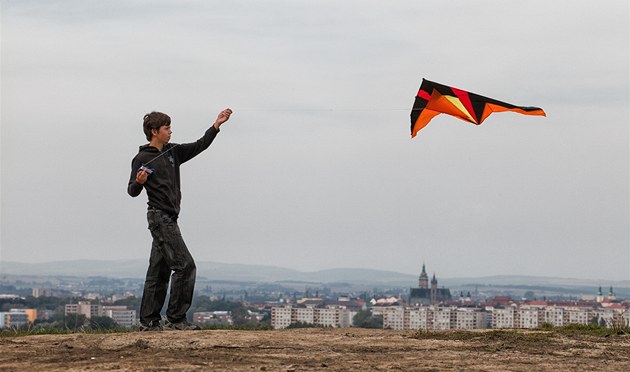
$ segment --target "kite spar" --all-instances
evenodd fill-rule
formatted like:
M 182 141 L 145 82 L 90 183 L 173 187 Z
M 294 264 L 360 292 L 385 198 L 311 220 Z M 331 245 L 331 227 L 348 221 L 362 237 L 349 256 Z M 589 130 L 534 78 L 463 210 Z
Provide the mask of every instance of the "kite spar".
M 526 115 L 530 115 L 547 116 L 541 108 L 533 107 L 517 106 L 455 88 L 447 86 L 423 79 L 422 83 L 415 100 L 411 113 L 411 138 L 415 137 L 418 131 L 425 127 L 433 117 L 443 113 L 451 115 L 474 124 L 479 125 L 493 112 L 511 111 Z

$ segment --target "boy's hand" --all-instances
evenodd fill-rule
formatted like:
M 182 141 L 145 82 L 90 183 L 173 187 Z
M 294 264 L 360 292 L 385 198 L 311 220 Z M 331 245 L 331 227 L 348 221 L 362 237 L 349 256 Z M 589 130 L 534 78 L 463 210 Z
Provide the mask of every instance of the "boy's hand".
M 149 174 L 146 168 L 142 167 L 143 168 L 140 168 L 136 175 L 136 183 L 142 185 L 147 181 Z
M 226 109 L 220 112 L 213 126 L 217 129 L 224 123 L 229 120 L 231 113 L 232 115 L 232 111 L 230 108 L 226 108 Z

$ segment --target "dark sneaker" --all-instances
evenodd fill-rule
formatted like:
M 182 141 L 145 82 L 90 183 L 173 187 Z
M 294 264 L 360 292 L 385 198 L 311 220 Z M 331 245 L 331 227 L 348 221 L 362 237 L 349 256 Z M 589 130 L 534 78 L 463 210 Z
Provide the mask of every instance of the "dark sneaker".
M 159 321 L 153 321 L 146 324 L 140 324 L 139 327 L 138 331 L 142 332 L 161 331 L 163 330 L 163 327 Z
M 197 325 L 184 320 L 184 321 L 176 323 L 172 323 L 168 321 L 165 322 L 164 328 L 168 330 L 179 330 L 183 331 L 190 330 L 199 330 L 202 328 L 201 327 Z

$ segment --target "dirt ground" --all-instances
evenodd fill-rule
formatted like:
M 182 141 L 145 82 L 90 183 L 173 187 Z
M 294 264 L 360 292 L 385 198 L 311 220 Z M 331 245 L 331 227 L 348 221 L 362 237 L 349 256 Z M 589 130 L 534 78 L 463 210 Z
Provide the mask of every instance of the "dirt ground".
M 541 332 L 499 332 L 495 331 L 461 332 L 454 331 L 430 332 L 379 330 L 346 328 L 342 329 L 299 329 L 264 331 L 209 330 L 199 331 L 176 331 L 97 334 L 85 333 L 58 335 L 36 335 L 0 338 L 0 371 L 180 371 L 184 370 L 219 371 L 370 371 L 374 370 L 433 371 L 449 370 L 478 371 L 482 370 L 519 371 L 569 370 L 598 371 L 630 371 L 630 339 L 626 336 L 597 337 L 593 336 L 571 336 Z

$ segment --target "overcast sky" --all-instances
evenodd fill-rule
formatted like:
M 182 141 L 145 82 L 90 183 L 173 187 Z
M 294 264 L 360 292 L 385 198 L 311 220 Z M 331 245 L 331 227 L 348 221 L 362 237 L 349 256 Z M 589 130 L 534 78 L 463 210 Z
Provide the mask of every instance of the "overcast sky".
M 36 262 L 71 259 L 148 259 L 151 241 L 146 222 L 146 193 L 132 199 L 126 192 L 131 160 L 144 140 L 141 117 L 154 109 L 171 115 L 174 143 L 195 141 L 223 109 L 230 106 L 235 112 L 209 149 L 182 167 L 182 210 L 179 221 L 186 243 L 197 261 L 272 265 L 308 271 L 332 268 L 375 268 L 418 274 L 423 262 L 438 278 L 511 274 L 617 280 L 630 280 L 629 207 L 629 6 L 627 1 L 473 1 L 463 0 L 441 1 L 100 1 L 6 0 L 1 2 L 1 261 Z M 478 126 L 441 114 L 411 140 L 409 113 L 422 77 L 518 105 L 543 107 L 547 118 L 498 112 Z

